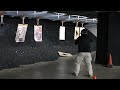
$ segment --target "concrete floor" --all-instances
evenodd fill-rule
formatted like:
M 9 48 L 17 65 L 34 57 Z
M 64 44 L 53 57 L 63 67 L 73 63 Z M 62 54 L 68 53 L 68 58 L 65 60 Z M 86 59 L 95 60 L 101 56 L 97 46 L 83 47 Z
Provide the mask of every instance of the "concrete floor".
M 88 78 L 88 74 L 86 68 L 86 64 L 83 62 L 81 66 L 81 70 L 79 76 L 77 77 L 72 75 L 74 64 L 74 62 L 75 56 L 71 57 L 61 57 L 56 61 L 43 62 L 27 65 L 21 65 L 21 66 L 17 68 L 5 69 L 0 71 L 0 79 L 93 79 L 89 77 Z M 104 67 L 104 66 L 93 63 L 94 76 L 95 74 L 98 80 L 99 79 L 120 79 L 120 67 L 108 68 Z

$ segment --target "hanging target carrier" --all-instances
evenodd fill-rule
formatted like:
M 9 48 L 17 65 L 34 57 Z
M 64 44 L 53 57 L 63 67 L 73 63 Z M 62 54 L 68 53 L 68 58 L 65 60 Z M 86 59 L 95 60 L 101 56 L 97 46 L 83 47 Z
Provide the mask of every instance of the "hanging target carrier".
M 4 15 L 1 15 L 1 21 L 0 25 L 3 26 L 4 23 L 3 20 Z

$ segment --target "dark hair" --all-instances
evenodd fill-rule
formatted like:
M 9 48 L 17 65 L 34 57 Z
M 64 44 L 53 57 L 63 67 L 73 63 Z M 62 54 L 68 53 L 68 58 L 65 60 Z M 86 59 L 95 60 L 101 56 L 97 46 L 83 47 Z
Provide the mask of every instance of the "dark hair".
M 81 33 L 82 34 L 88 34 L 88 30 L 86 28 L 82 30 Z

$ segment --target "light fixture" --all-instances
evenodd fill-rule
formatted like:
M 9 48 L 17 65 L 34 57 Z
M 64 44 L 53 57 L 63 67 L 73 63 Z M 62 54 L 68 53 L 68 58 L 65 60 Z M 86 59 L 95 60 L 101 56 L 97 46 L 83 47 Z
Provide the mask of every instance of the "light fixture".
M 49 12 L 47 11 L 40 11 L 42 12 L 33 11 L 32 15 L 33 14 L 37 14 L 35 15 L 41 14 L 45 14 Z
M 77 18 L 78 19 L 87 19 L 89 17 L 77 15 L 70 15 Z

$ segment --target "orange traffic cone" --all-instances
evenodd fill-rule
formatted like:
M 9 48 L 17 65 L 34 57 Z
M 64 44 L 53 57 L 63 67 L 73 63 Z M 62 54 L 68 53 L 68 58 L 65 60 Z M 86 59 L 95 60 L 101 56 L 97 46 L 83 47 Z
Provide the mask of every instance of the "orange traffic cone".
M 108 64 L 107 67 L 112 68 L 113 68 L 112 59 L 112 57 L 110 53 L 108 60 Z
M 96 76 L 94 74 L 93 79 L 96 79 Z

